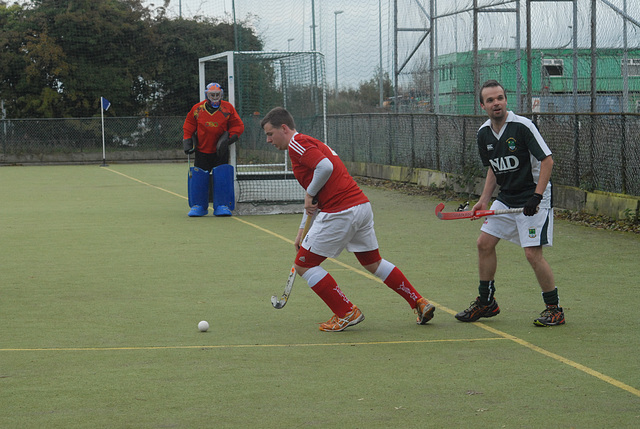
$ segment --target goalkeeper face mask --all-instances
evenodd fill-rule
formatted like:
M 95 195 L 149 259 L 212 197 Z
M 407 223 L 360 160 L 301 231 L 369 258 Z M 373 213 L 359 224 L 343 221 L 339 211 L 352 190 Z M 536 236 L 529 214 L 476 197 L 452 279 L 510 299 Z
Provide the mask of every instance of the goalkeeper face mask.
M 205 92 L 205 96 L 210 105 L 214 108 L 218 108 L 223 97 L 223 90 L 219 84 L 215 83 L 211 83 L 206 86 Z

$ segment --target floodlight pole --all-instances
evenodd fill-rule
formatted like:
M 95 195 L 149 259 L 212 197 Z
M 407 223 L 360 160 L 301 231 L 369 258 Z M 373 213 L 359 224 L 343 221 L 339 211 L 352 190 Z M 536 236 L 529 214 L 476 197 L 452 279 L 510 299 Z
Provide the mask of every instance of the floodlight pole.
M 234 49 L 235 51 L 239 51 L 238 36 L 238 32 L 236 19 L 235 0 L 232 0 L 232 7 L 233 19 L 234 39 Z
M 338 11 L 334 11 L 334 20 L 335 18 L 334 26 L 335 34 L 334 38 L 335 52 L 335 96 L 337 99 L 339 90 L 338 81 L 338 47 L 337 24 L 337 17 L 338 15 L 344 13 L 342 12 L 344 11 L 340 10 Z
M 382 39 L 382 23 L 381 4 L 381 0 L 378 1 L 379 11 L 379 107 L 382 108 L 384 104 L 384 93 L 383 76 Z

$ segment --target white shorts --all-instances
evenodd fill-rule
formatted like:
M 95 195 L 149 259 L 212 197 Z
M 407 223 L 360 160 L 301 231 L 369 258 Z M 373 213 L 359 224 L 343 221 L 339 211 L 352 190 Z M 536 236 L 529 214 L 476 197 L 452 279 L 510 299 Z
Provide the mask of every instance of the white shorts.
M 337 257 L 345 248 L 350 252 L 365 252 L 378 249 L 378 244 L 374 229 L 373 214 L 370 202 L 368 202 L 337 213 L 327 213 L 319 212 L 301 246 L 313 253 L 326 257 Z
M 553 232 L 553 208 L 539 208 L 538 213 L 533 216 L 526 216 L 521 213 L 489 216 L 485 218 L 481 231 L 501 239 L 505 239 L 514 243 L 522 247 L 552 246 Z M 491 210 L 504 209 L 510 208 L 497 200 L 491 206 Z

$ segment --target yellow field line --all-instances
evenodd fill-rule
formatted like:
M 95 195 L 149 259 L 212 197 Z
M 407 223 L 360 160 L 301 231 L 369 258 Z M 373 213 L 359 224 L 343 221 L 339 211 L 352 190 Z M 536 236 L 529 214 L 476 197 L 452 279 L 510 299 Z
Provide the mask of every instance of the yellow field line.
M 575 368 L 614 386 L 640 397 L 640 390 L 630 386 L 613 378 L 592 369 L 576 362 L 537 346 L 517 337 L 494 328 L 482 322 L 474 322 L 473 325 L 506 339 L 510 340 L 531 350 Z M 450 314 L 455 316 L 455 311 L 430 300 L 437 308 Z M 539 329 L 550 329 L 548 328 L 536 328 Z
M 273 236 L 291 244 L 294 244 L 294 241 L 287 238 L 270 230 L 264 228 L 245 220 L 240 218 L 236 216 L 234 216 L 231 218 L 247 225 L 255 228 L 263 232 Z
M 640 397 L 640 390 L 576 362 L 537 346 L 517 337 L 491 327 L 481 322 L 473 322 L 474 325 L 487 331 L 497 335 L 501 338 L 510 340 L 522 346 L 567 365 L 632 394 L 636 396 Z M 448 341 L 480 341 L 478 340 L 427 340 L 423 341 L 389 342 L 355 343 L 313 344 L 313 346 L 344 345 L 385 344 L 408 343 L 422 343 Z M 373 280 L 381 282 L 381 280 L 364 270 L 353 267 L 332 258 L 328 258 L 333 262 L 353 272 Z M 186 197 L 160 187 L 145 182 L 109 168 L 104 169 L 120 175 L 137 182 L 185 199 Z M 252 223 L 234 216 L 233 219 L 290 243 L 293 244 L 293 241 L 271 231 Z M 196 346 L 174 347 L 177 348 L 212 348 L 235 347 L 259 347 L 257 346 L 240 346 Z M 430 300 L 439 309 L 453 315 L 457 313 L 455 311 Z M 296 345 L 270 345 L 274 347 L 303 346 L 312 346 L 311 344 L 300 344 Z M 20 351 L 21 349 L 0 349 L 0 351 Z M 44 350 L 76 350 L 74 349 L 41 349 Z M 115 350 L 137 349 L 139 348 L 121 348 Z M 39 349 L 23 349 L 25 350 L 41 350 Z M 79 350 L 94 350 L 92 349 L 76 349 Z M 268 347 L 268 345 L 262 345 L 261 347 Z M 161 350 L 164 347 L 156 347 Z
M 247 344 L 205 345 L 179 346 L 155 346 L 123 347 L 63 347 L 41 348 L 12 348 L 0 349 L 0 352 L 11 351 L 15 352 L 34 351 L 108 351 L 137 350 L 166 350 L 189 349 L 222 349 L 245 348 L 276 348 L 299 347 L 315 347 L 338 346 L 371 345 L 423 344 L 425 343 L 460 342 L 498 341 L 507 339 L 503 337 L 494 337 L 491 338 L 451 339 L 419 340 L 379 341 L 367 342 L 350 342 L 328 343 L 308 343 L 286 344 Z
M 377 282 L 382 283 L 382 281 L 377 277 L 366 271 L 356 268 L 337 260 L 333 258 L 327 258 L 332 262 L 345 268 Z M 278 234 L 243 219 L 236 217 L 232 217 L 236 220 L 247 225 L 255 228 L 259 230 L 283 240 L 293 245 L 293 241 L 282 236 Z
M 114 173 L 122 176 L 131 180 L 139 183 L 159 190 L 170 194 L 184 199 L 188 199 L 188 198 L 184 196 L 168 190 L 151 184 L 130 176 L 118 171 L 112 169 L 107 167 L 101 167 L 105 170 L 107 170 Z
M 478 326 L 488 331 L 513 341 L 529 349 L 556 360 L 599 379 L 639 397 L 640 397 L 640 390 L 630 386 L 613 378 L 592 369 L 576 362 L 537 346 L 519 338 L 492 328 L 482 323 L 481 322 Z

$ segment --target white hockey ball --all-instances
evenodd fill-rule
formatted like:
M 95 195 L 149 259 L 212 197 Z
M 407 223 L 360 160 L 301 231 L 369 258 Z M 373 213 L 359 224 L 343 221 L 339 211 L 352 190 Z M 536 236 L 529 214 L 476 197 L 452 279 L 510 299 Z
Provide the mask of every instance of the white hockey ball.
M 203 320 L 198 323 L 198 329 L 202 332 L 206 332 L 209 328 L 209 324 L 208 322 Z

